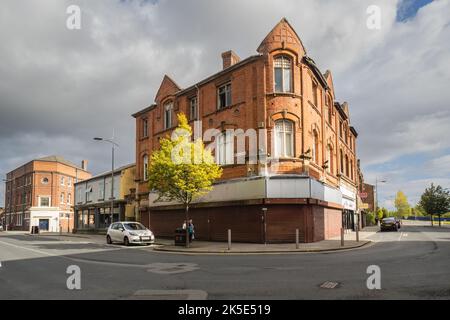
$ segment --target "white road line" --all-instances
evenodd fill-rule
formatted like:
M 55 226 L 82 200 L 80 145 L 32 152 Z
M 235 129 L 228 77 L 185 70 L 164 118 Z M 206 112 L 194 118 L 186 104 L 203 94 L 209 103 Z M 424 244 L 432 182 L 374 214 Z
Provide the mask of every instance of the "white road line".
M 57 256 L 59 255 L 49 253 L 36 249 L 34 249 L 17 245 L 10 243 L 2 241 L 0 241 L 0 243 L 14 247 L 27 250 L 32 252 L 42 254 L 48 256 Z

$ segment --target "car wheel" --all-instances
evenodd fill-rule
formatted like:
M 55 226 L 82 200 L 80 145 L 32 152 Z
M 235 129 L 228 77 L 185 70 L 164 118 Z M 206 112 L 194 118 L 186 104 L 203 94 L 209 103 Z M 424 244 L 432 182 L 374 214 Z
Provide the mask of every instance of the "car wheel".
M 107 234 L 106 240 L 107 244 L 112 244 L 112 241 L 110 236 L 108 235 Z
M 124 237 L 124 244 L 125 246 L 129 246 L 129 241 L 128 237 Z

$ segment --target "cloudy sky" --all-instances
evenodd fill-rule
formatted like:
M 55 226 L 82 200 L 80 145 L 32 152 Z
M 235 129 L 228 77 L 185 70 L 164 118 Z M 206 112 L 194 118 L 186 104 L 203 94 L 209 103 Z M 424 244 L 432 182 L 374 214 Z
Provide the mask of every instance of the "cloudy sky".
M 359 131 L 358 152 L 367 182 L 374 183 L 376 178 L 388 180 L 379 187 L 381 204 L 390 206 L 396 191 L 403 190 L 412 203 L 416 202 L 424 188 L 433 181 L 450 188 L 450 0 L 369 0 L 312 0 L 298 1 L 235 0 L 219 1 L 203 0 L 119 1 L 3 0 L 0 14 L 0 178 L 16 167 L 36 157 L 57 154 L 77 163 L 86 158 L 93 174 L 108 170 L 110 165 L 110 146 L 92 141 L 93 136 L 111 137 L 113 127 L 120 146 L 118 164 L 134 162 L 134 122 L 131 114 L 151 104 L 164 74 L 170 74 L 181 86 L 186 87 L 221 69 L 221 52 L 232 48 L 243 58 L 253 54 L 264 37 L 282 17 L 286 17 L 298 32 L 309 54 L 323 71 L 332 69 L 338 101 L 349 101 L 352 125 Z M 81 30 L 66 29 L 67 6 L 75 4 L 81 8 Z M 372 4 L 381 8 L 381 30 L 367 29 L 367 9 Z M 4 205 L 4 184 L 0 186 L 0 206 Z

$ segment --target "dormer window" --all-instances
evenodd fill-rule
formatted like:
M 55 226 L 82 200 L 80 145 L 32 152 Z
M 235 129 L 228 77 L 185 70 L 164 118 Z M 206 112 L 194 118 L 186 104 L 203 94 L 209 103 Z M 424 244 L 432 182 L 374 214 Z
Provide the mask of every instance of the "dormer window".
M 274 83 L 275 89 L 274 87 L 275 92 L 287 93 L 292 92 L 292 66 L 291 59 L 285 56 L 280 56 L 275 58 L 274 63 Z
M 169 102 L 164 105 L 164 129 L 168 129 L 172 127 L 172 118 L 173 102 Z

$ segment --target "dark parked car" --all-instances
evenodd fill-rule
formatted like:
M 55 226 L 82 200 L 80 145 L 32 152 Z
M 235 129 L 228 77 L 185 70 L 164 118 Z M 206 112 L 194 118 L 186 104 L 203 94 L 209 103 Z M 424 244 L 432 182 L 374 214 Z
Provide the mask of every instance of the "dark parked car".
M 382 219 L 381 224 L 381 231 L 389 230 L 398 231 L 400 222 L 399 221 L 399 220 L 394 217 L 390 217 Z

